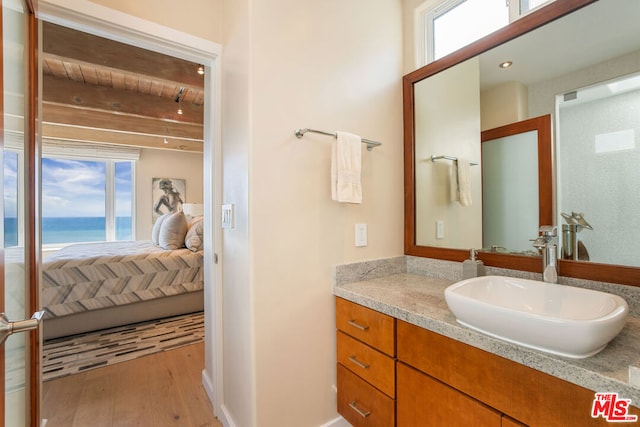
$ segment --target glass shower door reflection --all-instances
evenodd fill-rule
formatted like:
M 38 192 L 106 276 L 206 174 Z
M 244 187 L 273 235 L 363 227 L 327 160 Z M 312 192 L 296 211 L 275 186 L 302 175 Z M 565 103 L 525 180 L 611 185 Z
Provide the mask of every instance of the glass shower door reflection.
M 24 227 L 24 168 L 22 163 L 24 158 L 25 88 L 25 31 L 26 25 L 25 10 L 23 2 L 2 0 L 2 57 L 3 115 L 2 184 L 3 198 L 2 209 L 4 221 L 0 230 L 0 238 L 4 245 L 3 255 L 0 260 L 4 262 L 4 275 L 3 310 L 9 320 L 20 320 L 31 317 L 31 313 L 27 313 L 26 294 Z M 25 333 L 9 335 L 4 345 L 5 404 L 4 425 L 8 427 L 22 427 L 26 425 L 26 413 L 27 397 L 30 393 L 26 362 L 27 342 L 29 335 Z

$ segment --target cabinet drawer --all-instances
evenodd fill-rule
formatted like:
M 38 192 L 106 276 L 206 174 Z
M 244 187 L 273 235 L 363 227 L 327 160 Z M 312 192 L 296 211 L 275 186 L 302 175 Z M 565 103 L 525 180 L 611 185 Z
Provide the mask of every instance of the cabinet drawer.
M 338 362 L 389 396 L 395 398 L 395 363 L 394 359 L 339 331 L 337 333 L 337 354 Z
M 501 427 L 502 417 L 500 413 L 470 397 L 416 370 L 398 362 L 397 421 L 397 427 L 439 427 L 443 426 L 452 427 Z
M 337 364 L 337 400 L 338 412 L 354 427 L 389 427 L 394 425 L 395 419 L 395 408 L 393 400 L 357 376 L 340 364 Z
M 336 298 L 336 325 L 338 329 L 359 340 L 364 342 L 390 356 L 395 356 L 395 318 L 340 298 Z

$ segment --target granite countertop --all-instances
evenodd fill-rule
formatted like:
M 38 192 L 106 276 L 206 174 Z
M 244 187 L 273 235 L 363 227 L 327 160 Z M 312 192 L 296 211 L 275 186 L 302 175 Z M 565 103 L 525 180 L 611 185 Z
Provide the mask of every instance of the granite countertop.
M 403 273 L 363 281 L 334 285 L 334 295 L 440 334 L 565 380 L 596 392 L 618 392 L 621 398 L 631 399 L 634 406 L 640 406 L 640 387 L 629 385 L 629 366 L 640 367 L 640 318 L 631 314 L 627 319 L 627 323 L 621 333 L 599 353 L 591 357 L 583 359 L 574 359 L 557 356 L 530 349 L 491 337 L 463 326 L 458 323 L 445 302 L 444 289 L 455 281 L 413 274 Z

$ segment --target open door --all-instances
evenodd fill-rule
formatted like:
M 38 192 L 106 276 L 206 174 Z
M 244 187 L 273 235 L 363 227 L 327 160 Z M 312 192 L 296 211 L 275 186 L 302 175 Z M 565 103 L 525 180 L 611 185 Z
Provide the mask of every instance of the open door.
M 0 373 L 4 390 L 2 402 L 0 407 L 3 424 L 8 427 L 40 426 L 39 406 L 40 398 L 40 320 L 43 313 L 35 313 L 38 307 L 37 279 L 38 265 L 36 208 L 37 156 L 35 140 L 36 93 L 37 87 L 35 60 L 36 44 L 36 25 L 33 2 L 23 0 L 0 0 L 1 8 L 0 31 L 2 39 L 1 69 L 2 102 L 0 150 L 3 169 L 0 179 L 2 218 L 0 222 L 0 240 L 3 244 L 0 250 L 0 335 Z

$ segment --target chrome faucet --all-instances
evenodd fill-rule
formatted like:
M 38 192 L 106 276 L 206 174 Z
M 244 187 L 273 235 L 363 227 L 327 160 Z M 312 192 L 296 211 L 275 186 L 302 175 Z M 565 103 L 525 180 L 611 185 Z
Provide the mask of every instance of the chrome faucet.
M 558 278 L 557 267 L 558 243 L 557 226 L 541 226 L 539 229 L 541 235 L 534 241 L 533 246 L 542 252 L 542 267 L 543 281 L 551 283 L 557 283 Z

